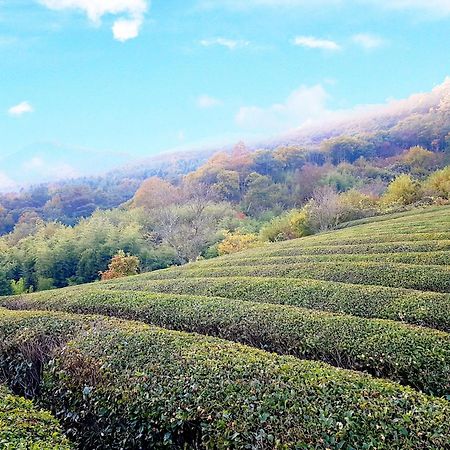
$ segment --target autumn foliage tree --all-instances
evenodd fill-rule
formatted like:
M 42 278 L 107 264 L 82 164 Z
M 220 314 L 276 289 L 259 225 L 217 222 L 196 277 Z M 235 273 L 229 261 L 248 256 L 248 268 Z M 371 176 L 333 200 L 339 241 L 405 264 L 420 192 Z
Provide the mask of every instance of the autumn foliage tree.
M 113 256 L 111 261 L 108 266 L 108 271 L 100 272 L 101 280 L 107 280 L 124 277 L 128 276 L 135 275 L 139 272 L 139 268 L 140 262 L 138 257 L 127 254 L 121 249 L 117 254 Z
M 177 202 L 180 196 L 180 193 L 178 189 L 168 182 L 158 177 L 151 177 L 142 183 L 140 187 L 137 191 L 132 202 L 134 207 L 142 207 L 148 210 L 164 207 Z
M 258 246 L 259 244 L 258 236 L 254 234 L 250 233 L 243 233 L 239 231 L 233 232 L 235 233 L 226 232 L 224 240 L 218 245 L 217 249 L 219 255 L 223 255 L 235 253 L 251 248 Z

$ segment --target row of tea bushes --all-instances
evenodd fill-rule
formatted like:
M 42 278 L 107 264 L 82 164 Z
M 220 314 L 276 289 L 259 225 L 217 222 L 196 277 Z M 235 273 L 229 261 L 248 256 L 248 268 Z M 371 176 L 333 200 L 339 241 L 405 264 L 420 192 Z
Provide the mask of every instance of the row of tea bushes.
M 55 411 L 70 436 L 74 438 L 82 449 L 202 448 L 207 449 L 281 448 L 285 449 L 318 448 L 349 449 L 446 449 L 450 435 L 450 403 L 442 399 L 430 397 L 394 383 L 317 363 L 279 356 L 218 339 L 161 329 L 134 322 L 127 322 L 92 316 L 78 316 L 59 313 L 2 311 L 0 315 L 0 369 L 18 383 L 25 383 L 32 367 L 42 367 L 42 378 L 36 394 L 40 402 Z M 42 347 L 41 342 L 57 343 L 64 329 L 67 341 L 64 346 Z
M 291 355 L 306 359 L 320 360 L 339 367 L 363 371 L 406 384 L 430 394 L 439 395 L 450 395 L 450 334 L 426 328 L 414 327 L 391 321 L 363 319 L 357 317 L 333 314 L 282 305 L 264 304 L 217 298 L 170 294 L 152 294 L 128 291 L 104 291 L 100 290 L 80 291 L 64 289 L 53 293 L 46 292 L 20 297 L 12 297 L 3 304 L 10 308 L 58 310 L 75 313 L 100 314 L 141 321 L 166 328 L 210 335 L 251 345 L 268 351 Z
M 68 450 L 73 448 L 63 434 L 57 421 L 49 412 L 36 408 L 31 401 L 14 395 L 3 385 L 0 385 L 0 449 L 5 450 Z
M 346 254 L 363 254 L 417 252 L 450 251 L 450 240 L 421 241 L 411 242 L 406 242 L 402 241 L 398 242 L 380 243 L 356 244 L 341 245 L 339 244 L 324 244 L 307 247 L 302 245 L 302 241 L 298 240 L 296 245 L 284 246 L 279 243 L 266 245 L 261 248 L 250 250 L 243 253 L 238 253 L 231 255 L 230 259 L 239 259 L 241 255 L 250 256 L 257 256 L 262 258 L 270 256 L 286 256 L 309 255 Z M 291 244 L 295 243 L 288 241 Z
M 274 256 L 262 258 L 255 256 L 251 256 L 243 255 L 238 258 L 217 258 L 210 260 L 195 263 L 195 267 L 201 267 L 206 264 L 209 267 L 227 267 L 231 265 L 236 266 L 256 266 L 307 263 L 322 262 L 374 262 L 395 263 L 425 265 L 450 265 L 450 251 L 440 251 L 438 252 L 421 252 L 399 253 L 385 254 L 381 253 L 377 254 L 336 254 L 314 255 L 282 256 Z M 194 267 L 193 263 L 190 267 Z
M 403 242 L 411 243 L 420 242 L 446 240 L 450 240 L 450 232 L 446 231 L 436 232 L 426 232 L 428 231 L 418 232 L 400 233 L 394 229 L 390 232 L 386 231 L 382 233 L 377 232 L 372 234 L 367 235 L 359 231 L 353 235 L 341 235 L 337 232 L 331 232 L 314 236 L 311 238 L 302 238 L 302 247 L 308 248 L 312 248 L 319 245 L 340 245 L 365 244 L 380 243 Z M 285 241 L 281 247 L 286 248 L 294 247 L 298 245 L 298 241 Z M 447 231 L 449 226 L 447 224 Z
M 225 277 L 181 278 L 156 280 L 152 279 L 155 273 L 103 283 L 96 285 L 106 289 L 138 290 L 171 293 L 221 297 L 240 300 L 269 303 L 284 304 L 338 313 L 350 314 L 363 317 L 388 319 L 435 328 L 450 332 L 450 294 L 397 289 L 380 286 L 367 286 L 315 280 L 299 280 L 287 278 Z
M 299 279 L 303 278 L 347 283 L 369 285 L 377 285 L 446 293 L 450 293 L 450 267 L 439 266 L 435 265 L 431 266 L 375 262 L 346 262 L 336 261 L 334 262 L 318 262 L 291 264 L 282 263 L 275 265 L 234 266 L 230 264 L 219 267 L 189 265 L 178 268 L 173 268 L 154 272 L 145 276 L 149 279 L 167 279 L 192 277 L 196 278 L 205 277 L 228 277 L 232 276 L 261 277 L 282 277 Z

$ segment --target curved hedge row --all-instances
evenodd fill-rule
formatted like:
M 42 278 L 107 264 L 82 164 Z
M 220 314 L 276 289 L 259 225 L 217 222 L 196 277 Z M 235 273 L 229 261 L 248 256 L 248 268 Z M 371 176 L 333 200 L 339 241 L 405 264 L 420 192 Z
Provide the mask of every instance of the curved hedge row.
M 269 244 L 261 248 L 250 250 L 245 252 L 246 255 L 259 256 L 261 257 L 272 256 L 321 255 L 322 254 L 364 254 L 387 253 L 418 252 L 441 251 L 450 251 L 450 240 L 423 241 L 411 242 L 395 242 L 383 243 L 361 244 L 351 244 L 343 246 L 338 244 L 330 245 L 325 244 L 307 247 L 299 244 L 303 241 L 298 240 L 296 245 L 291 245 L 290 247 L 282 246 L 281 243 Z M 237 257 L 241 254 L 234 254 L 233 257 Z
M 319 262 L 263 266 L 255 265 L 250 267 L 242 266 L 234 266 L 229 262 L 225 267 L 211 267 L 207 265 L 190 265 L 158 271 L 146 275 L 146 279 L 168 279 L 182 277 L 225 277 L 234 276 L 279 277 L 302 279 L 306 278 L 311 279 L 367 285 L 377 285 L 446 293 L 450 293 L 450 267 L 368 262 L 346 262 L 337 261 L 333 262 Z
M 97 284 L 107 289 L 143 290 L 158 292 L 213 296 L 257 302 L 293 305 L 306 308 L 354 315 L 369 318 L 389 319 L 450 331 L 450 295 L 431 292 L 423 292 L 377 286 L 367 286 L 315 280 L 300 280 L 285 278 L 230 277 L 214 278 L 207 277 L 199 278 L 181 278 L 165 280 L 152 280 L 146 275 Z
M 69 316 L 58 313 L 0 312 L 0 367 L 5 371 L 4 361 L 8 361 L 8 374 L 15 379 L 20 371 L 14 371 L 14 361 L 20 366 L 25 361 L 34 366 L 51 357 L 44 366 L 39 400 L 57 412 L 69 433 L 84 449 L 197 448 L 213 449 L 278 448 L 389 449 L 393 448 L 424 449 L 446 449 L 450 435 L 450 404 L 445 400 L 428 397 L 409 388 L 352 372 L 332 368 L 321 363 L 303 361 L 290 357 L 282 357 L 218 339 L 165 330 L 136 323 L 96 317 Z M 31 352 L 44 338 L 51 343 L 54 333 L 68 326 L 68 318 L 84 330 L 74 334 L 66 344 L 47 353 Z
M 206 265 L 209 267 L 226 267 L 231 265 L 236 266 L 259 266 L 283 264 L 310 263 L 315 262 L 377 262 L 432 265 L 450 265 L 450 251 L 442 251 L 438 252 L 417 252 L 403 253 L 381 254 L 337 254 L 285 256 L 273 256 L 262 258 L 258 256 L 250 256 L 243 254 L 238 257 L 232 258 L 216 258 L 196 263 L 194 267 L 202 267 Z
M 421 231 L 417 231 L 401 233 L 393 227 L 391 232 L 386 232 L 382 233 L 376 232 L 367 236 L 365 234 L 370 230 L 365 230 L 357 229 L 355 233 L 349 234 L 338 231 L 324 233 L 301 239 L 301 243 L 302 247 L 310 248 L 319 245 L 344 245 L 365 244 L 380 243 L 403 242 L 411 243 L 433 241 L 450 240 L 450 232 L 446 231 L 437 232 Z M 299 241 L 293 240 L 283 242 L 282 248 L 288 248 L 298 245 Z
M 424 328 L 414 327 L 390 321 L 365 319 L 286 306 L 256 303 L 210 297 L 199 297 L 171 294 L 151 294 L 139 292 L 94 290 L 83 292 L 61 290 L 54 293 L 45 292 L 21 297 L 12 297 L 4 302 L 5 306 L 13 308 L 57 310 L 75 313 L 100 314 L 141 321 L 166 328 L 210 335 L 239 342 L 280 354 L 287 354 L 306 359 L 321 360 L 335 366 L 368 372 L 379 377 L 386 377 L 434 395 L 450 395 L 450 336 L 446 333 Z
M 4 386 L 0 384 L 0 448 L 4 450 L 68 450 L 72 447 L 63 435 L 56 419 L 48 412 L 36 408 L 31 401 L 12 395 L 10 391 Z

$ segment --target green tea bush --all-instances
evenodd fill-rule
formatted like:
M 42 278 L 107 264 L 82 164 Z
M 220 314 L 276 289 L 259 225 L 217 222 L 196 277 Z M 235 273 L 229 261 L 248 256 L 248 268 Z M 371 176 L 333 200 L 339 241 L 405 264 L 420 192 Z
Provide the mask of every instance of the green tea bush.
M 132 319 L 167 328 L 216 336 L 243 343 L 269 351 L 284 354 L 290 354 L 301 358 L 319 360 L 344 368 L 366 371 L 379 377 L 386 377 L 435 395 L 450 395 L 450 336 L 446 333 L 424 328 L 414 327 L 391 321 L 365 319 L 281 305 L 264 304 L 219 298 L 169 294 L 150 294 L 141 292 L 121 291 L 82 290 L 76 291 L 64 289 L 49 295 L 45 292 L 22 297 L 13 297 L 3 304 L 12 308 L 57 310 L 76 313 L 101 314 L 127 319 Z
M 373 254 L 380 253 L 385 254 L 392 253 L 413 252 L 450 251 L 450 240 L 437 240 L 435 241 L 421 241 L 376 243 L 356 244 L 341 245 L 339 244 L 329 244 L 310 246 L 305 246 L 298 244 L 287 247 L 277 244 L 267 245 L 257 252 L 253 250 L 245 252 L 241 255 L 232 255 L 231 259 L 244 255 L 251 256 L 258 256 L 262 258 L 269 256 L 285 256 L 308 255 L 335 254 Z
M 285 304 L 326 311 L 350 314 L 361 317 L 390 319 L 450 331 L 450 296 L 446 294 L 391 288 L 380 286 L 367 286 L 316 280 L 299 280 L 286 278 L 228 277 L 181 278 L 165 280 L 152 280 L 144 276 L 134 277 L 114 283 L 103 283 L 98 286 L 111 289 L 142 290 L 171 293 L 214 296 L 258 302 Z
M 160 329 L 142 324 L 89 316 L 83 317 L 44 312 L 38 314 L 25 312 L 0 312 L 0 355 L 4 354 L 4 346 L 20 355 L 22 360 L 33 363 L 50 355 L 30 353 L 25 350 L 37 345 L 42 337 L 52 341 L 52 330 L 67 327 L 67 318 L 78 325 L 78 332 L 69 337 L 64 345 L 52 349 L 51 358 L 43 367 L 41 388 L 37 394 L 40 402 L 53 410 L 81 449 L 201 448 L 206 449 L 299 449 L 303 448 L 362 449 L 446 449 L 450 435 L 450 406 L 447 401 L 425 395 L 397 384 L 318 363 L 272 354 L 215 338 Z M 9 369 L 8 374 L 15 378 L 15 372 Z
M 49 412 L 36 408 L 31 401 L 15 396 L 4 386 L 0 384 L 0 448 L 4 450 L 68 450 L 73 448 L 63 434 L 57 421 Z
M 290 264 L 268 265 L 246 267 L 229 264 L 225 267 L 193 266 L 184 266 L 180 268 L 155 272 L 147 276 L 148 279 L 167 279 L 183 277 L 227 277 L 232 276 L 279 277 L 294 278 L 298 279 L 307 278 L 329 281 L 368 285 L 377 285 L 446 293 L 450 293 L 450 267 L 400 264 L 391 263 L 361 262 L 336 262 L 319 262 Z
M 229 259 L 220 258 L 208 261 L 208 267 L 226 267 L 231 264 L 234 266 L 257 266 L 287 264 L 321 262 L 360 262 L 364 261 L 394 263 L 433 265 L 450 265 L 450 251 L 442 251 L 438 252 L 412 252 L 408 253 L 376 254 L 337 254 L 285 256 L 277 256 L 261 258 L 256 256 L 251 256 L 243 255 L 239 258 Z M 203 267 L 199 265 L 196 267 Z

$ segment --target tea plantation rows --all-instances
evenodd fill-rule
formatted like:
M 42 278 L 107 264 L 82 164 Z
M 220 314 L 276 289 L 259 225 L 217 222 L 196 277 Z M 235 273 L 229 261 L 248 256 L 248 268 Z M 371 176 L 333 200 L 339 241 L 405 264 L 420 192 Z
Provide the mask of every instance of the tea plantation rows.
M 75 446 L 87 449 L 196 448 L 227 449 L 450 449 L 450 208 L 442 206 L 352 223 L 339 230 L 297 240 L 277 243 L 220 258 L 121 279 L 2 299 L 0 314 L 0 374 L 14 392 L 34 399 L 38 406 L 52 411 Z

